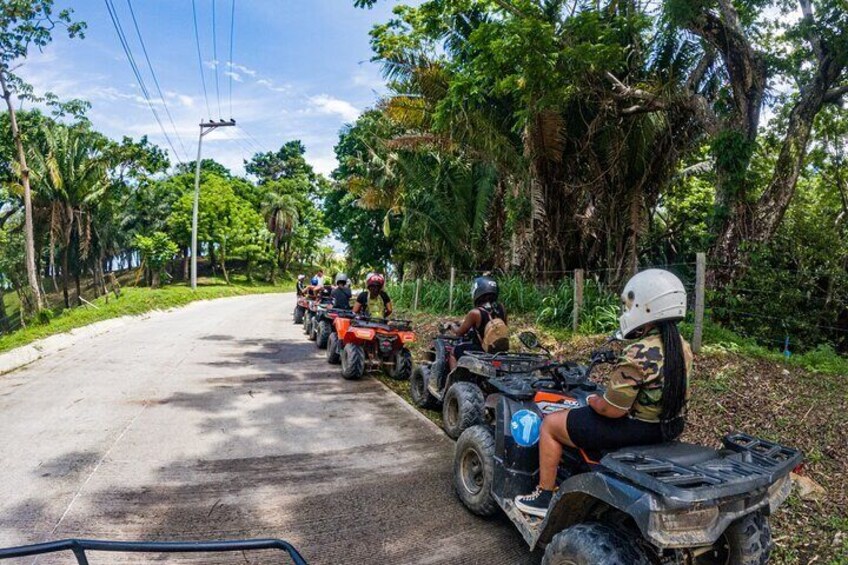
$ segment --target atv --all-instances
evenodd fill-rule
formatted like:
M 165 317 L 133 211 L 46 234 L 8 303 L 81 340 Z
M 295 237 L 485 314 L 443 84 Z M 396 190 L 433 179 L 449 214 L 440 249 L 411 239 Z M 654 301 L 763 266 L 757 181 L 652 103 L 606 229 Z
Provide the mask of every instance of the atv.
M 365 316 L 345 317 L 340 316 L 334 320 L 335 338 L 331 336 L 327 351 L 327 358 L 330 363 L 340 363 L 343 378 L 350 380 L 360 379 L 367 371 L 385 370 L 390 377 L 397 380 L 407 380 L 413 372 L 412 354 L 406 345 L 415 340 L 415 334 L 411 327 L 411 321 L 404 320 L 373 318 Z
M 443 427 L 449 437 L 456 439 L 469 427 L 483 422 L 485 404 L 489 395 L 499 391 L 488 382 L 492 375 L 527 375 L 529 369 L 551 363 L 548 356 L 531 353 L 506 353 L 488 354 L 481 352 L 468 352 L 459 359 L 455 370 L 449 373 L 447 358 L 458 344 L 467 343 L 467 338 L 447 335 L 443 326 L 439 335 L 435 337 L 423 363 L 417 367 L 410 378 L 410 396 L 418 407 L 434 409 L 441 406 Z
M 51 542 L 7 548 L 0 548 L 0 560 L 36 556 L 36 561 L 41 555 L 65 552 L 73 553 L 78 565 L 89 565 L 87 552 L 163 554 L 206 553 L 239 553 L 238 558 L 234 557 L 233 562 L 247 562 L 245 551 L 278 550 L 285 552 L 293 565 L 306 565 L 305 559 L 290 543 L 277 539 L 252 539 L 244 540 L 164 542 L 158 541 L 144 542 L 111 541 L 78 539 L 65 539 Z
M 356 315 L 350 310 L 338 309 L 331 307 L 325 309 L 319 308 L 314 317 L 312 323 L 312 327 L 316 337 L 315 338 L 316 346 L 320 349 L 327 349 L 334 334 L 334 321 L 339 317 L 348 318 L 352 318 Z
M 303 324 L 305 315 L 309 308 L 309 303 L 310 299 L 305 295 L 298 295 L 297 298 L 296 303 L 293 314 L 293 319 L 295 324 Z
M 608 350 L 594 353 L 589 366 L 551 363 L 534 371 L 535 378 L 517 378 L 513 375 L 492 375 L 489 383 L 500 391 L 489 398 L 485 421 L 464 431 L 457 441 L 453 469 L 455 491 L 465 506 L 477 515 L 492 516 L 500 510 L 512 521 L 532 550 L 546 547 L 542 564 L 714 564 L 759 565 L 767 563 L 772 544 L 768 517 L 785 501 L 791 489 L 790 472 L 802 461 L 802 454 L 794 449 L 741 433 L 725 435 L 720 450 L 677 441 L 660 444 L 597 452 L 565 448 L 558 472 L 558 489 L 544 518 L 529 516 L 515 508 L 514 497 L 531 492 L 538 483 L 538 431 L 544 416 L 557 410 L 587 406 L 587 396 L 603 393 L 603 388 L 587 379 L 595 365 L 615 360 Z
M 304 317 L 304 332 L 310 341 L 316 341 L 318 334 L 318 329 L 316 321 L 316 317 L 321 313 L 332 307 L 333 303 L 332 297 L 324 296 L 319 297 L 308 301 L 308 308 Z

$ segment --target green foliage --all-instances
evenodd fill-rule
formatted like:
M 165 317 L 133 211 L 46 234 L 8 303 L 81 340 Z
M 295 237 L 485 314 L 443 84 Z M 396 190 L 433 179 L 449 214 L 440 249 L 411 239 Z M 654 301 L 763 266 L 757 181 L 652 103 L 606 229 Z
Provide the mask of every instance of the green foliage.
M 147 265 L 152 269 L 161 272 L 169 261 L 173 259 L 179 249 L 177 245 L 170 239 L 168 235 L 162 232 L 155 232 L 150 236 L 136 235 L 135 242 L 135 246 L 141 254 Z

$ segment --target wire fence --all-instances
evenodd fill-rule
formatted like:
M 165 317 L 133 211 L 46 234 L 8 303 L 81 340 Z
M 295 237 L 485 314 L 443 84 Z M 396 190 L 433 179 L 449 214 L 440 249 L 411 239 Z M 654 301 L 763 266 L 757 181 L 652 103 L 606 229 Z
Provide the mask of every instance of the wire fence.
M 728 266 L 707 263 L 704 254 L 698 254 L 703 264 L 699 274 L 698 261 L 647 265 L 640 268 L 665 268 L 679 277 L 687 291 L 687 331 L 693 335 L 693 347 L 700 348 L 704 329 L 728 328 L 738 335 L 788 355 L 795 351 L 810 350 L 822 346 L 848 350 L 848 305 L 845 300 L 819 294 L 820 288 L 809 288 L 809 275 L 797 269 L 776 270 L 762 277 L 762 281 L 787 280 L 784 285 L 759 288 L 744 282 L 708 288 L 707 281 L 717 270 Z M 609 283 L 611 273 L 618 269 L 603 269 L 550 271 L 498 276 L 502 303 L 513 313 L 533 316 L 537 322 L 583 333 L 603 333 L 617 329 L 620 310 L 619 283 Z M 450 278 L 434 280 L 418 279 L 390 283 L 388 290 L 401 309 L 462 317 L 472 307 L 471 292 L 472 281 L 481 271 L 452 270 Z

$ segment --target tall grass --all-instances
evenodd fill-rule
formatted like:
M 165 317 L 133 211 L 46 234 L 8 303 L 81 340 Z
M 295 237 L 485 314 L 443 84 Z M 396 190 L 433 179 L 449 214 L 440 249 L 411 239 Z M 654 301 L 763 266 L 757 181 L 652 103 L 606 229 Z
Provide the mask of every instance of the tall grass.
M 500 301 L 510 313 L 533 316 L 538 323 L 555 327 L 571 327 L 573 316 L 574 281 L 566 278 L 555 284 L 541 284 L 512 276 L 498 279 L 500 290 Z M 580 331 L 587 333 L 602 333 L 612 331 L 617 327 L 618 301 L 617 296 L 593 280 L 587 280 L 584 286 L 584 299 L 580 319 Z M 472 308 L 471 290 L 472 280 L 457 280 L 454 289 L 453 309 L 449 309 L 450 299 L 450 281 L 422 281 L 418 301 L 418 311 L 454 316 L 462 316 Z M 399 309 L 412 311 L 416 284 L 414 280 L 401 283 L 389 283 L 386 289 Z

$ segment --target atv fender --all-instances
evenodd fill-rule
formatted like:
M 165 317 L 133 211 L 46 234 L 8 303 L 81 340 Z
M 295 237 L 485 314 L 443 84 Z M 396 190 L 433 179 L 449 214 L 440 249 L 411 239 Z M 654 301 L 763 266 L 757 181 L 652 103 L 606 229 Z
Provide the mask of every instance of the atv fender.
M 573 525 L 589 520 L 605 507 L 613 508 L 622 512 L 632 518 L 642 535 L 649 539 L 649 525 L 651 509 L 657 507 L 657 501 L 651 494 L 637 488 L 624 481 L 613 476 L 598 472 L 576 474 L 563 482 L 552 502 L 547 516 L 540 526 L 538 537 L 532 545 L 531 550 L 538 545 L 546 546 L 556 534 Z

